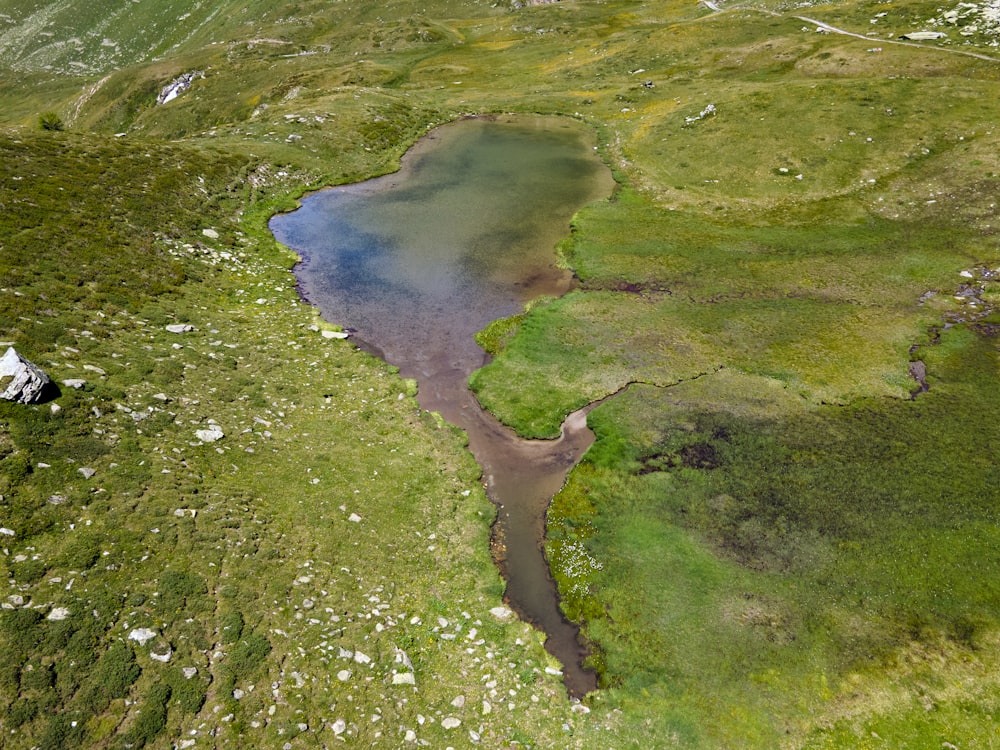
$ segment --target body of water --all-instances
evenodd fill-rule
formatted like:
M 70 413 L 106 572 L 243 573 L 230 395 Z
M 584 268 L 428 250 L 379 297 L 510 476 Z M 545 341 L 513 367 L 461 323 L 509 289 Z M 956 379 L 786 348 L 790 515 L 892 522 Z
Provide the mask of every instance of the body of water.
M 568 233 L 571 216 L 589 202 L 608 197 L 614 187 L 610 173 L 593 152 L 593 136 L 576 122 L 552 118 L 472 118 L 436 128 L 405 155 L 400 172 L 361 183 L 319 191 L 305 198 L 297 211 L 272 218 L 271 227 L 277 239 L 300 254 L 304 260 L 295 270 L 305 297 L 319 308 L 325 320 L 344 326 L 358 345 L 398 367 L 402 375 L 419 381 L 418 403 L 467 431 L 472 452 L 483 469 L 489 495 L 499 510 L 493 545 L 507 584 L 507 599 L 518 614 L 547 633 L 546 647 L 565 665 L 567 687 L 576 695 L 595 688 L 594 676 L 582 669 L 578 629 L 561 616 L 556 592 L 542 550 L 547 504 L 593 439 L 582 413 L 569 418 L 557 441 L 523 441 L 482 410 L 466 386 L 469 375 L 488 361 L 473 337 L 491 321 L 521 312 L 528 301 L 543 295 L 562 295 L 573 285 L 570 273 L 556 267 L 555 244 Z

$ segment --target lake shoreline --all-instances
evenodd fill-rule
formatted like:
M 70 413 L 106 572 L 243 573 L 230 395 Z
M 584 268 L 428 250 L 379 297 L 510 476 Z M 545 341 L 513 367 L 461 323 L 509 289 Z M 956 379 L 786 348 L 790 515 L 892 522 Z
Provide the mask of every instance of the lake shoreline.
M 489 361 L 474 336 L 494 320 L 522 313 L 528 303 L 540 297 L 560 297 L 573 285 L 573 274 L 558 265 L 554 245 L 568 234 L 570 218 L 581 206 L 612 194 L 615 180 L 594 153 L 594 134 L 569 118 L 489 115 L 465 118 L 434 128 L 401 157 L 399 170 L 366 181 L 317 191 L 300 201 L 300 213 L 275 216 L 269 223 L 278 241 L 294 250 L 302 260 L 293 268 L 301 297 L 322 312 L 324 318 L 347 328 L 358 347 L 398 368 L 400 375 L 418 381 L 417 403 L 464 431 L 497 512 L 490 546 L 507 586 L 505 600 L 523 618 L 547 634 L 547 649 L 562 663 L 566 687 L 575 698 L 597 688 L 596 675 L 581 665 L 590 652 L 581 642 L 578 628 L 561 613 L 557 588 L 545 555 L 545 514 L 549 504 L 593 440 L 584 418 L 591 405 L 568 417 L 558 440 L 522 439 L 483 408 L 467 385 L 470 375 Z M 533 195 L 543 205 L 525 209 L 523 195 Z

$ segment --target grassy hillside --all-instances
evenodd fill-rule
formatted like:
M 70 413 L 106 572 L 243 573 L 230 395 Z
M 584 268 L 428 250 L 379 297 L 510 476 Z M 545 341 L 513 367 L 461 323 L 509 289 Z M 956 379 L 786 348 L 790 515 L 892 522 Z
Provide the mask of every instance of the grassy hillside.
M 389 746 L 991 748 L 999 743 L 997 518 L 998 378 L 1000 62 L 994 4 L 714 4 L 575 0 L 537 6 L 518 3 L 196 2 L 1 3 L 0 341 L 12 343 L 63 385 L 53 402 L 29 407 L 0 403 L 0 509 L 5 587 L 0 625 L 0 744 L 11 747 Z M 622 187 L 613 200 L 581 211 L 559 253 L 580 277 L 580 289 L 504 324 L 501 351 L 472 381 L 482 403 L 525 434 L 552 435 L 568 410 L 617 393 L 590 415 L 598 441 L 551 508 L 549 554 L 567 609 L 593 640 L 604 689 L 571 706 L 534 632 L 509 617 L 486 545 L 492 514 L 460 436 L 416 408 L 411 384 L 339 339 L 296 296 L 290 256 L 267 234 L 265 219 L 307 188 L 386 172 L 427 128 L 470 112 L 561 113 L 591 124 Z M 163 89 L 190 73 L 190 86 L 160 105 Z M 930 29 L 948 36 L 902 44 L 901 34 Z M 59 116 L 63 133 L 37 128 L 44 112 Z M 817 32 L 817 21 L 860 36 Z
M 5 143 L 7 240 L 24 240 L 25 252 L 4 252 L 2 330 L 57 381 L 83 379 L 83 387 L 61 386 L 59 398 L 39 406 L 2 405 L 3 465 L 4 597 L 0 636 L 5 747 L 166 746 L 179 737 L 268 748 L 299 735 L 401 745 L 408 731 L 435 745 L 473 730 L 491 747 L 519 736 L 552 743 L 573 715 L 535 635 L 500 604 L 501 584 L 488 556 L 489 507 L 459 436 L 416 409 L 412 387 L 344 341 L 323 337 L 326 326 L 297 300 L 287 256 L 255 221 L 239 222 L 236 208 L 251 206 L 244 180 L 258 168 L 246 159 L 166 145 L 133 146 L 89 137 L 24 133 Z M 34 186 L 33 200 L 65 200 L 65 219 L 45 237 L 26 237 L 35 205 L 17 193 L 23 182 Z M 495 701 L 499 722 L 479 719 Z M 144 184 L 151 173 L 161 181 L 155 193 Z M 165 326 L 179 323 L 193 330 L 172 334 Z M 442 726 L 448 717 L 463 722 L 460 730 Z M 92 220 L 110 211 L 114 222 Z

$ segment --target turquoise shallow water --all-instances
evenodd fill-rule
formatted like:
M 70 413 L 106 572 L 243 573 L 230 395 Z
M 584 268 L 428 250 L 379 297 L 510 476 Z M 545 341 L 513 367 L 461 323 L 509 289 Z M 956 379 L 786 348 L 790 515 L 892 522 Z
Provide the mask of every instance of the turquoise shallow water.
M 548 633 L 547 648 L 565 664 L 568 688 L 576 694 L 593 688 L 593 676 L 581 671 L 576 629 L 562 619 L 542 551 L 545 507 L 592 439 L 582 419 L 576 419 L 560 441 L 522 441 L 481 410 L 466 387 L 468 376 L 488 360 L 473 337 L 492 320 L 521 312 L 529 299 L 565 293 L 573 283 L 570 274 L 556 267 L 554 245 L 568 233 L 571 216 L 586 203 L 609 196 L 614 185 L 609 172 L 594 154 L 590 134 L 575 122 L 546 118 L 467 119 L 434 130 L 405 156 L 400 172 L 353 185 L 320 191 L 305 198 L 297 211 L 274 218 L 270 225 L 277 239 L 304 257 L 296 272 L 304 296 L 319 308 L 325 319 L 346 327 L 357 344 L 400 368 L 401 375 L 418 380 L 420 404 L 465 429 L 499 514 L 495 534 L 506 553 L 499 562 L 508 582 L 507 597 L 514 609 Z

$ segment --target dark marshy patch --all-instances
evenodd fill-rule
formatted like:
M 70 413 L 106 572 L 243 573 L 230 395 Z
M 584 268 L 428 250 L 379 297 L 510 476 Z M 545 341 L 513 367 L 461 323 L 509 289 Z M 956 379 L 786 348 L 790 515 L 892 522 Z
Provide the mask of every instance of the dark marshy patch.
M 660 453 L 641 459 L 641 467 L 637 474 L 643 475 L 661 471 L 669 471 L 682 468 L 693 469 L 717 469 L 721 462 L 718 452 L 710 443 L 696 443 L 682 447 L 676 451 L 665 453 Z

